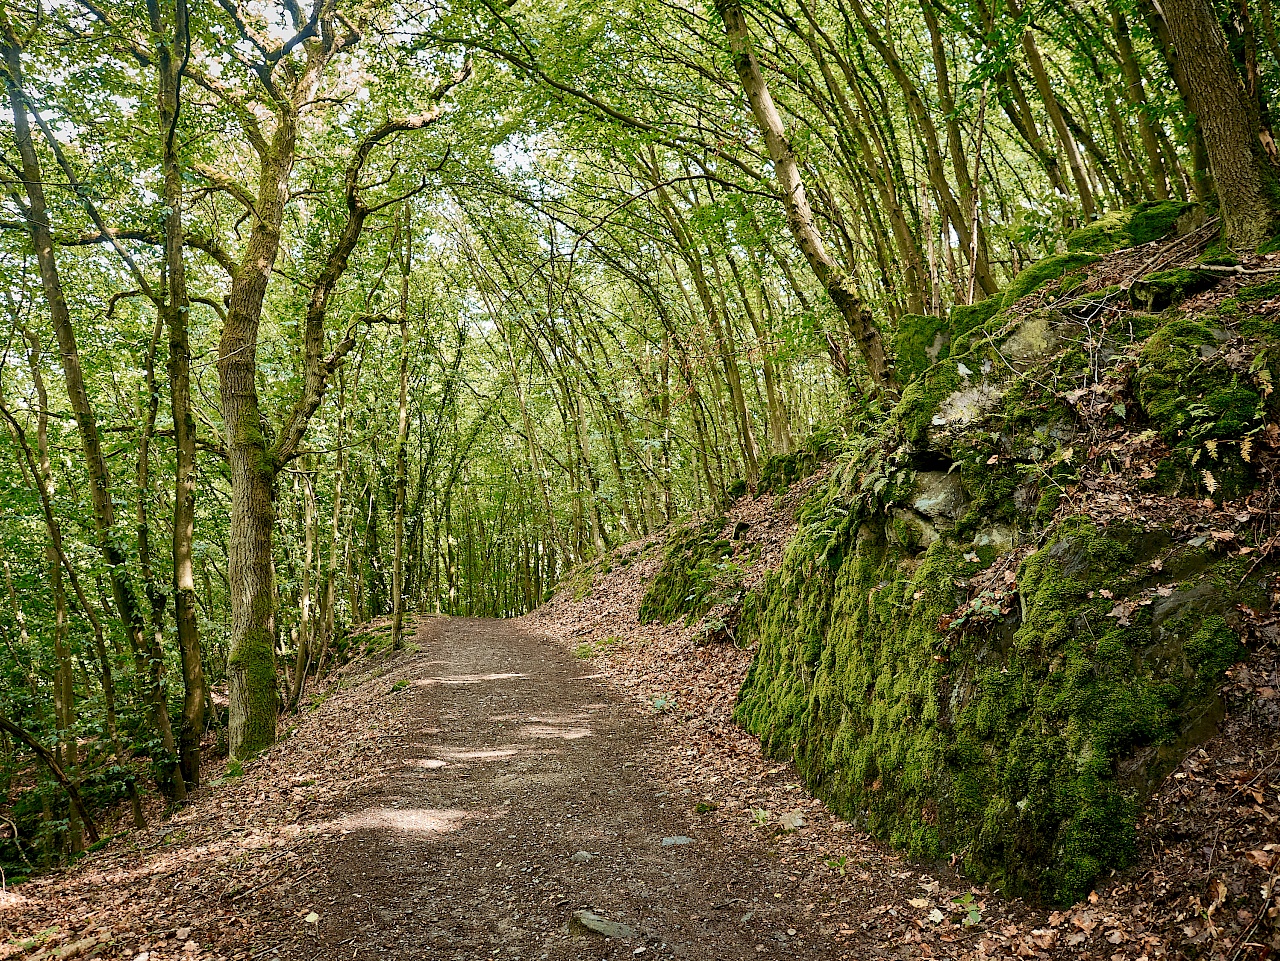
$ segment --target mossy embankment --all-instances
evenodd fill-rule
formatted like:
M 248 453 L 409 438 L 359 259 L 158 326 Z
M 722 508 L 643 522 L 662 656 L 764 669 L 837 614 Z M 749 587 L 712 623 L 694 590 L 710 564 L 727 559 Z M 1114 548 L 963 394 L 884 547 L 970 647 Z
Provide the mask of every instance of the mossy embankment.
M 1100 255 L 1171 232 L 1188 210 L 1182 205 L 1149 205 L 1095 224 L 1068 245 L 1071 252 L 1026 270 L 995 307 L 962 310 L 949 327 L 930 317 L 897 334 L 915 375 L 888 416 L 868 416 L 864 436 L 839 464 L 829 487 L 805 506 L 781 567 L 748 597 L 738 635 L 759 648 L 738 700 L 737 717 L 776 756 L 793 757 L 814 791 L 859 825 L 922 858 L 956 857 L 969 873 L 1008 892 L 1062 903 L 1077 899 L 1107 869 L 1124 866 L 1134 857 L 1135 821 L 1151 789 L 1192 745 L 1214 731 L 1222 672 L 1243 655 L 1237 627 L 1243 608 L 1264 609 L 1276 564 L 1250 542 L 1250 531 L 1268 519 L 1279 433 L 1272 385 L 1280 355 L 1274 324 L 1261 321 L 1255 306 L 1277 292 L 1257 286 L 1197 315 L 1139 313 L 1125 299 L 1077 295 Z

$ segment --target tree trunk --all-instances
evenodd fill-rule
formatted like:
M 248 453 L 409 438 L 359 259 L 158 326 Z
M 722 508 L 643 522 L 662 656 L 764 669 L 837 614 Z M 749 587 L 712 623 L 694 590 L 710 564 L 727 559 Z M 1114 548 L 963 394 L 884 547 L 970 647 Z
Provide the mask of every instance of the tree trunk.
M 1275 198 L 1276 172 L 1261 147 L 1245 94 L 1214 11 L 1205 0 L 1164 0 L 1162 9 L 1185 76 L 1190 107 L 1203 134 L 1227 240 L 1236 250 L 1253 251 L 1270 237 L 1277 214 Z
M 397 433 L 395 451 L 395 478 L 393 568 L 393 600 L 392 651 L 403 649 L 404 595 L 404 522 L 407 494 L 408 387 L 409 360 L 408 315 L 409 282 L 413 256 L 408 207 L 406 205 L 399 234 L 398 257 L 400 261 L 399 321 L 400 343 L 398 381 Z
M 163 626 L 166 597 L 155 581 L 151 559 L 149 511 L 150 485 L 150 446 L 155 427 L 159 396 L 155 375 L 155 358 L 164 327 L 163 311 L 157 317 L 155 326 L 145 357 L 145 413 L 140 412 L 141 429 L 138 440 L 136 476 L 136 515 L 139 564 L 151 613 L 151 632 L 145 635 L 147 642 L 145 658 L 147 669 L 146 685 L 152 697 L 163 702 L 165 723 L 160 730 L 164 755 L 157 767 L 162 788 L 178 802 L 186 799 L 186 785 L 181 769 L 178 747 L 170 725 L 164 683 Z
M 798 161 L 786 135 L 782 119 L 774 103 L 756 57 L 745 18 L 739 0 L 716 0 L 716 9 L 722 18 L 739 78 L 772 160 L 787 222 L 795 240 L 811 269 L 838 309 L 855 340 L 873 381 L 879 386 L 892 391 L 895 385 L 892 366 L 879 331 L 855 287 L 852 277 L 838 266 L 828 253 L 817 228 L 800 173 Z M 847 377 L 850 371 L 840 370 L 840 374 Z
M 1138 123 L 1140 137 L 1146 154 L 1148 171 L 1156 198 L 1162 200 L 1169 198 L 1168 179 L 1162 160 L 1162 154 L 1155 127 L 1151 120 L 1150 109 L 1145 90 L 1140 63 L 1135 52 L 1127 19 L 1115 0 L 1109 0 L 1112 30 L 1115 37 L 1125 84 L 1126 97 L 1133 107 Z
M 1075 140 L 1069 129 L 1060 104 L 1030 29 L 1024 29 L 1021 38 L 1021 45 L 1038 92 L 1057 136 L 1075 183 L 1085 220 L 1093 220 L 1096 215 L 1096 208 L 1090 183 Z M 1022 15 L 1021 6 L 1011 0 L 1009 7 L 1010 15 L 1016 19 Z
M 312 599 L 317 540 L 316 535 L 317 515 L 311 473 L 304 472 L 299 486 L 303 505 L 302 525 L 304 534 L 302 574 L 299 603 L 300 611 L 296 659 L 288 706 L 290 711 L 296 710 L 305 689 L 306 678 L 315 655 L 316 619 Z
M 179 738 L 180 771 L 189 788 L 199 787 L 201 757 L 200 742 L 204 727 L 207 695 L 197 618 L 193 558 L 195 499 L 196 431 L 191 402 L 189 324 L 190 307 L 185 275 L 182 176 L 177 147 L 177 124 L 181 101 L 181 62 L 189 41 L 189 24 L 186 0 L 174 0 L 171 39 L 157 44 L 157 96 L 159 125 L 162 142 L 163 196 L 166 213 L 164 227 L 164 262 L 167 289 L 162 311 L 169 338 L 168 373 L 175 445 L 174 501 L 172 511 L 172 541 L 174 616 L 184 684 L 184 696 Z M 157 36 L 163 32 L 158 6 L 152 5 L 152 27 Z

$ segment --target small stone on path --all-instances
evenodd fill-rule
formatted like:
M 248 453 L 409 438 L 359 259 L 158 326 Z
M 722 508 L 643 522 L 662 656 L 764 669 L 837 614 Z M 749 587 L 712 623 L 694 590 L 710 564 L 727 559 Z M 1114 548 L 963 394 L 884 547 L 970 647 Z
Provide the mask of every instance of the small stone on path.
M 796 831 L 806 826 L 806 822 L 801 812 L 797 811 L 788 812 L 782 816 L 781 821 L 782 828 L 787 831 Z
M 672 836 L 662 838 L 661 844 L 665 847 L 689 844 L 693 842 L 692 838 L 685 836 Z
M 586 909 L 581 909 L 573 912 L 569 925 L 570 933 L 579 936 L 593 934 L 608 938 L 630 938 L 636 936 L 636 931 L 627 925 L 613 921 Z
M 593 859 L 596 856 L 584 850 L 580 850 L 570 856 L 570 860 L 575 863 L 584 863 Z

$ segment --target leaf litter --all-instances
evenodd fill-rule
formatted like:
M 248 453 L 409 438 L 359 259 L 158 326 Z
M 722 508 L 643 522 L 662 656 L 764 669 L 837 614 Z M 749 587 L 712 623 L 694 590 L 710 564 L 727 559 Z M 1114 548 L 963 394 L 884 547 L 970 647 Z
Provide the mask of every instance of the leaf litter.
M 1276 618 L 1240 611 L 1252 655 L 1229 671 L 1223 687 L 1225 714 L 1214 733 L 1159 785 L 1138 826 L 1138 863 L 1103 880 L 1086 900 L 1063 910 L 1034 906 L 967 883 L 949 863 L 916 865 L 835 816 L 809 795 L 793 767 L 764 757 L 758 741 L 732 723 L 732 705 L 753 653 L 728 643 L 706 643 L 705 624 L 638 625 L 639 600 L 661 561 L 657 537 L 621 548 L 634 562 L 594 576 L 590 594 L 577 599 L 566 591 L 522 621 L 569 651 L 590 641 L 595 677 L 635 703 L 666 738 L 663 775 L 697 799 L 693 814 L 712 823 L 726 846 L 767 851 L 812 920 L 815 935 L 834 950 L 876 958 L 1070 958 L 1145 959 L 1194 956 L 1224 961 L 1271 957 L 1277 950 L 1280 866 L 1280 664 Z M 229 778 L 211 761 L 204 788 L 191 804 L 137 832 L 115 825 L 111 842 L 69 869 L 0 892 L 0 960 L 69 961 L 73 958 L 261 960 L 288 937 L 301 938 L 324 919 L 313 900 L 327 865 L 315 836 L 397 766 L 384 749 L 404 720 L 411 692 L 401 684 L 412 658 L 377 663 L 357 662 L 336 673 L 280 743 Z M 1272 505 L 1141 496 L 1124 487 L 1119 471 L 1092 475 L 1086 466 L 1064 505 L 1100 518 L 1118 516 L 1171 525 L 1180 537 L 1202 537 L 1226 550 L 1265 554 L 1280 544 L 1275 534 L 1244 522 L 1272 514 Z M 760 560 L 743 575 L 746 590 L 779 558 L 794 528 L 795 505 L 825 478 L 821 473 L 778 497 L 742 498 L 726 515 L 726 535 L 741 523 Z M 1101 439 L 1105 450 L 1138 474 L 1159 454 L 1152 438 L 1119 434 Z M 990 573 L 990 590 L 1007 590 L 1014 564 Z M 731 603 L 703 618 L 728 619 Z

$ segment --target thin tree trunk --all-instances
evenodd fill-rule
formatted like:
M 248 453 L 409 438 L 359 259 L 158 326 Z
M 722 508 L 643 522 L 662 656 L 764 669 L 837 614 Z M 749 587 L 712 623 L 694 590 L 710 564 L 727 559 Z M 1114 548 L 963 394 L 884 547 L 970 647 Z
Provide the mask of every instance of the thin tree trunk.
M 299 603 L 300 611 L 295 669 L 288 706 L 290 711 L 296 710 L 305 689 L 306 678 L 315 655 L 316 620 L 312 600 L 313 573 L 316 553 L 316 523 L 317 515 L 311 473 L 304 471 L 299 485 L 303 506 L 303 561 Z
M 1053 126 L 1075 182 L 1084 218 L 1090 221 L 1096 217 L 1096 207 L 1091 186 L 1075 140 L 1070 131 L 1042 58 L 1030 30 L 1022 31 L 1021 45 L 1042 102 Z M 1009 13 L 1015 19 L 1021 16 L 1022 10 L 1016 0 L 1009 0 Z
M 184 696 L 179 738 L 180 769 L 188 787 L 195 788 L 200 784 L 201 748 L 207 695 L 197 617 L 193 556 L 195 504 L 196 429 L 191 402 L 189 324 L 191 304 L 187 291 L 184 254 L 185 234 L 183 215 L 182 171 L 178 155 L 177 126 L 181 104 L 182 71 L 190 40 L 187 0 L 174 0 L 171 38 L 156 44 L 158 118 L 162 143 L 163 196 L 166 213 L 164 228 L 164 265 L 168 288 L 161 308 L 169 339 L 168 373 L 175 444 L 174 502 L 172 512 L 172 542 L 174 618 L 184 684 Z M 160 37 L 164 29 L 157 4 L 150 5 L 153 32 Z
M 150 496 L 150 445 L 154 432 L 159 396 L 155 375 L 155 355 L 164 329 L 163 314 L 159 314 L 145 357 L 145 413 L 141 417 L 142 424 L 138 443 L 136 477 L 136 502 L 137 536 L 139 563 L 151 614 L 151 626 L 146 653 L 148 688 L 165 703 L 164 714 L 168 722 L 167 699 L 164 686 L 163 626 L 166 598 L 154 578 L 150 548 L 150 529 L 148 503 Z M 159 767 L 162 786 L 175 800 L 182 801 L 186 798 L 186 786 L 177 745 L 170 725 L 166 723 L 161 729 L 162 747 L 166 755 Z
M 409 283 L 413 253 L 409 209 L 406 205 L 403 216 L 397 252 L 400 263 L 399 318 L 400 343 L 398 377 L 397 431 L 395 453 L 395 493 L 394 510 L 392 651 L 403 649 L 404 597 L 404 520 L 407 496 L 408 385 L 409 360 L 408 315 Z
M 8 733 L 28 746 L 47 767 L 66 792 L 73 806 L 79 814 L 90 843 L 96 843 L 101 839 L 97 827 L 75 784 L 64 772 L 54 756 L 33 736 L 3 715 L 0 715 L 0 729 Z
M 716 0 L 716 9 L 722 18 L 734 60 L 734 65 L 772 160 L 789 229 L 811 269 L 840 312 L 862 355 L 872 379 L 878 386 L 893 391 L 895 383 L 891 361 L 885 349 L 882 337 L 848 273 L 840 268 L 830 256 L 817 229 L 815 217 L 809 203 L 795 154 L 787 138 L 783 122 L 771 96 L 755 54 L 747 24 L 739 0 Z M 847 379 L 850 373 L 846 363 L 837 362 L 838 374 Z
M 67 601 L 60 560 L 51 544 L 46 544 L 46 558 L 49 564 L 50 586 L 55 608 L 54 639 L 55 666 L 54 688 L 55 727 L 57 734 L 59 759 L 70 783 L 79 786 L 77 741 L 73 733 L 75 719 L 73 666 L 68 644 L 68 620 Z M 72 853 L 83 850 L 83 833 L 77 808 L 73 804 L 68 816 L 67 839 Z
M 1155 129 L 1149 114 L 1150 107 L 1147 99 L 1140 65 L 1134 49 L 1127 19 L 1115 0 L 1109 0 L 1112 27 L 1116 42 L 1125 83 L 1126 96 L 1136 114 L 1140 137 L 1147 159 L 1147 166 L 1153 190 L 1157 199 L 1165 200 L 1169 197 L 1168 177 L 1162 161 L 1162 153 Z

